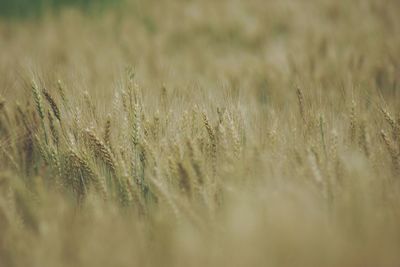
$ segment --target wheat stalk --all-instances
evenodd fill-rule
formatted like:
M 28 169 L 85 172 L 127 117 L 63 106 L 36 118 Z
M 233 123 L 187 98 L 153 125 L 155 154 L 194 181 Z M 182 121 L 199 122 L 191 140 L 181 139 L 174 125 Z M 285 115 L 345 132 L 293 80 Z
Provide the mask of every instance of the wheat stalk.
M 45 98 L 49 104 L 52 110 L 54 115 L 57 119 L 59 121 L 61 121 L 61 116 L 60 111 L 54 99 L 50 94 L 44 87 L 42 91 L 42 92 L 45 97 Z
M 42 129 L 43 131 L 46 144 L 48 143 L 48 141 L 46 129 L 44 121 L 44 111 L 42 98 L 37 85 L 33 80 L 32 82 L 32 87 L 31 85 L 34 100 L 36 107 L 38 113 L 41 121 Z
M 354 100 L 352 100 L 352 102 L 350 114 L 350 139 L 352 143 L 354 142 L 356 135 L 356 125 L 357 121 L 356 114 L 356 104 Z
M 400 154 L 395 145 L 389 138 L 386 133 L 382 130 L 381 131 L 381 136 L 385 144 L 390 156 L 391 157 L 394 169 L 396 172 L 400 171 Z
M 42 98 L 37 85 L 33 80 L 32 83 L 32 91 L 33 95 L 37 110 L 39 115 L 42 120 L 44 119 L 44 111 Z
M 48 114 L 49 126 L 52 139 L 54 143 L 54 144 L 58 145 L 59 143 L 59 136 L 58 132 L 54 123 L 54 121 L 53 117 L 49 111 Z
M 87 194 L 87 186 L 89 185 L 89 181 L 96 182 L 97 178 L 95 173 L 90 166 L 87 160 L 79 156 L 76 152 L 71 149 L 69 149 L 67 153 L 67 160 L 68 166 L 67 171 L 67 175 L 72 175 L 72 186 L 75 191 L 78 195 L 78 201 Z
M 370 156 L 370 145 L 369 136 L 366 128 L 366 124 L 365 121 L 361 121 L 360 124 L 360 129 L 359 144 L 367 158 L 371 157 Z
M 202 115 L 203 123 L 206 129 L 210 140 L 211 148 L 211 158 L 212 174 L 214 178 L 216 175 L 216 167 L 217 161 L 216 163 L 217 157 L 217 143 L 215 133 L 209 122 L 207 115 L 203 112 Z
M 103 138 L 105 143 L 110 149 L 110 150 L 112 149 L 111 142 L 111 117 L 110 113 L 107 117 L 107 119 L 104 128 L 104 136 Z
M 65 87 L 63 83 L 62 84 L 61 80 L 57 80 L 57 88 L 63 102 L 64 107 L 68 108 L 68 100 L 65 94 L 65 89 L 64 89 Z
M 117 171 L 116 166 L 116 162 L 112 153 L 109 149 L 96 135 L 92 130 L 86 128 L 85 133 L 86 135 L 92 148 L 92 150 L 98 158 L 100 158 L 106 165 L 115 176 Z
M 303 122 L 306 122 L 305 109 L 304 96 L 300 88 L 297 88 L 296 91 L 299 107 L 300 114 L 303 120 Z

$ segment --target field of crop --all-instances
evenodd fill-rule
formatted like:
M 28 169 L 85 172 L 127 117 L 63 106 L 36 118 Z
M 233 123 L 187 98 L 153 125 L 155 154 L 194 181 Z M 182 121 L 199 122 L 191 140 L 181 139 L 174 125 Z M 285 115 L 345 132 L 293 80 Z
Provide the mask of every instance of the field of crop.
M 217 0 L 130 0 L 92 14 L 79 4 L 42 8 L 40 14 L 22 16 L 30 11 L 11 11 L 11 1 L 2 0 L 0 16 L 0 267 L 188 266 L 355 267 L 400 267 L 400 2 L 396 0 Z

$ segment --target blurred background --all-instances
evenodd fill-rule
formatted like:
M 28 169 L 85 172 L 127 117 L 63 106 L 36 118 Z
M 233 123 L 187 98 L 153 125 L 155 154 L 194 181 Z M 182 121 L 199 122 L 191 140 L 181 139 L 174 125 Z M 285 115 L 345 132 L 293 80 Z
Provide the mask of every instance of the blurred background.
M 140 83 L 149 88 L 159 88 L 163 83 L 190 94 L 188 87 L 231 88 L 233 95 L 249 97 L 254 97 L 254 101 L 267 105 L 270 98 L 274 98 L 276 103 L 284 105 L 288 93 L 282 88 L 292 88 L 295 84 L 311 88 L 324 88 L 325 92 L 333 91 L 337 88 L 359 86 L 366 89 L 377 88 L 390 98 L 399 91 L 399 64 L 397 59 L 400 45 L 399 0 L 297 0 L 250 0 L 246 1 L 234 0 L 12 0 L 0 0 L 0 84 L 4 95 L 20 92 L 21 82 L 34 75 L 49 83 L 61 78 L 73 88 L 95 90 L 100 94 L 109 94 L 127 66 L 133 67 Z M 98 99 L 110 99 L 102 95 Z
M 53 12 L 57 12 L 63 7 L 75 7 L 88 12 L 98 11 L 103 9 L 107 7 L 114 6 L 120 4 L 121 0 L 0 0 L 0 16 L 8 18 L 12 18 L 37 17 L 41 15 L 46 12 L 52 11 Z

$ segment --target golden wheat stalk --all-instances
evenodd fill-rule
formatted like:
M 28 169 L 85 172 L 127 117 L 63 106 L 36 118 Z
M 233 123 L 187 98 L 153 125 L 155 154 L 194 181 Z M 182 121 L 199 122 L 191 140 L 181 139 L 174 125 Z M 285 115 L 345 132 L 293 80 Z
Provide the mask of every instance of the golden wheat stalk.
M 101 159 L 114 175 L 115 175 L 117 170 L 116 166 L 116 162 L 112 153 L 109 149 L 96 135 L 92 130 L 86 128 L 85 132 L 93 151 L 97 157 Z
M 391 127 L 394 132 L 396 129 L 396 123 L 394 119 L 393 119 L 391 115 L 385 108 L 381 107 L 381 111 L 384 116 L 385 119 Z
M 360 132 L 359 141 L 359 145 L 363 151 L 367 158 L 371 157 L 370 156 L 370 145 L 369 136 L 366 127 L 366 123 L 365 121 L 361 121 L 360 124 Z
M 41 122 L 41 124 L 46 144 L 48 143 L 48 139 L 46 129 L 44 120 L 45 116 L 42 98 L 37 85 L 33 80 L 32 82 L 32 90 L 33 96 L 37 111 L 39 115 Z
M 78 195 L 78 201 L 87 194 L 87 188 L 89 185 L 89 181 L 96 181 L 96 175 L 90 166 L 87 160 L 81 157 L 73 150 L 69 149 L 67 153 L 67 159 L 68 165 L 66 174 L 68 175 L 72 182 L 72 186 L 74 190 Z
M 68 108 L 68 100 L 65 93 L 65 87 L 61 80 L 57 80 L 57 87 L 59 94 L 60 95 L 63 102 L 64 107 Z
M 54 99 L 51 95 L 47 90 L 48 89 L 43 88 L 42 92 L 45 97 L 45 98 L 49 104 L 52 110 L 54 115 L 57 119 L 59 121 L 61 121 L 61 116 L 60 111 Z
M 140 122 L 140 108 L 138 103 L 135 103 L 133 107 L 131 122 L 132 123 L 131 138 L 134 148 L 136 148 L 139 143 L 140 127 L 141 127 Z
M 396 121 L 388 111 L 382 107 L 381 110 L 387 123 L 391 126 L 393 135 L 396 140 L 397 140 L 399 149 L 400 151 L 400 118 Z
M 190 196 L 192 192 L 192 188 L 190 176 L 188 171 L 182 162 L 178 162 L 177 166 L 179 175 L 179 185 L 182 191 L 189 196 Z
M 52 139 L 54 143 L 54 144 L 58 145 L 59 143 L 59 136 L 58 132 L 54 123 L 54 121 L 53 117 L 49 111 L 48 114 L 49 126 Z
M 391 157 L 394 169 L 396 172 L 400 171 L 400 153 L 393 142 L 383 130 L 381 130 L 381 136 L 385 144 L 390 156 Z
M 107 119 L 104 128 L 104 135 L 103 139 L 105 143 L 110 149 L 110 150 L 112 149 L 111 144 L 111 117 L 110 113 L 107 117 Z
M 41 119 L 44 119 L 44 111 L 42 98 L 37 85 L 33 80 L 32 83 L 32 91 L 36 108 Z
M 357 122 L 356 111 L 356 104 L 354 100 L 353 99 L 351 103 L 350 118 L 350 141 L 353 143 L 356 137 L 356 126 Z
M 216 169 L 217 163 L 217 142 L 215 133 L 209 122 L 207 115 L 203 112 L 202 115 L 203 123 L 206 129 L 210 140 L 211 148 L 211 158 L 212 174 L 214 178 L 216 175 L 217 167 Z
M 204 181 L 203 172 L 201 165 L 202 165 L 200 160 L 199 157 L 198 152 L 195 147 L 195 146 L 191 140 L 187 138 L 186 142 L 189 152 L 189 157 L 191 161 L 191 163 L 197 177 L 197 181 L 199 185 L 203 185 Z
M 303 93 L 300 88 L 297 88 L 296 91 L 299 107 L 300 114 L 303 120 L 303 122 L 306 122 L 305 110 L 305 106 L 304 97 Z

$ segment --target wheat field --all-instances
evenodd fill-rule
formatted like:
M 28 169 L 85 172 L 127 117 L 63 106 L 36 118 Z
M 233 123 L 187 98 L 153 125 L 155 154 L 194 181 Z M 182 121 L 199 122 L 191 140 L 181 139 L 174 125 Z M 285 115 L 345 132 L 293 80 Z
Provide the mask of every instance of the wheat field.
M 67 7 L 55 12 L 49 10 L 39 18 L 17 19 L 0 18 L 0 266 L 62 267 L 67 266 L 299 266 L 400 267 L 400 3 L 395 0 L 280 0 L 198 0 L 131 0 L 118 7 L 107 9 L 97 14 L 88 14 L 74 7 Z

